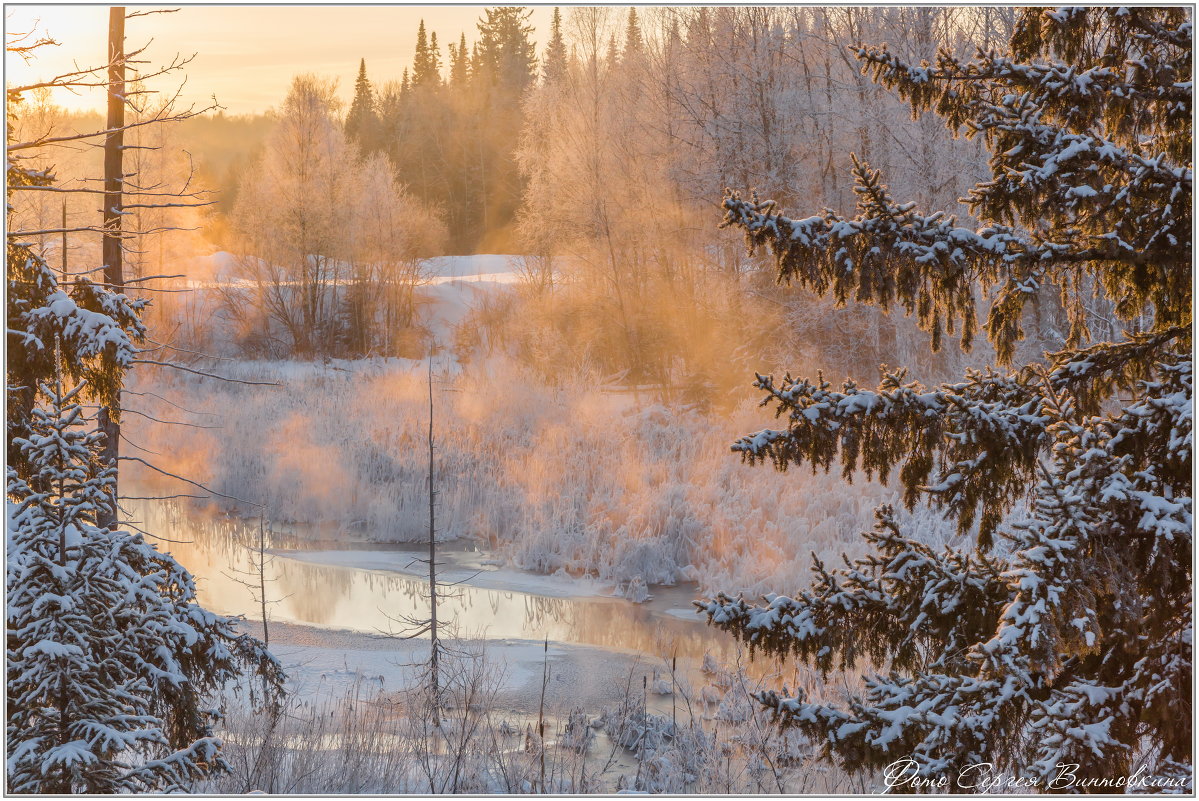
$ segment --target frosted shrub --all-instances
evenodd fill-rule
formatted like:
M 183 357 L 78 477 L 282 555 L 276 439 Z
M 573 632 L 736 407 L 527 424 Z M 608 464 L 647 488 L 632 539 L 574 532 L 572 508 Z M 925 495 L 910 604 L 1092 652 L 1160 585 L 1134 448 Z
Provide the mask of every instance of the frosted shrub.
M 476 539 L 515 566 L 541 572 L 568 571 L 622 583 L 636 579 L 651 585 L 698 579 L 704 588 L 735 588 L 751 593 L 807 581 L 807 553 L 835 562 L 871 523 L 873 507 L 896 498 L 891 490 L 862 480 L 849 491 L 836 475 L 783 476 L 746 467 L 729 451 L 729 443 L 761 417 L 749 403 L 724 419 L 652 404 L 637 410 L 633 399 L 579 378 L 551 390 L 511 363 L 496 359 L 464 370 L 435 368 L 440 537 Z M 220 429 L 156 426 L 130 415 L 129 437 L 160 452 L 151 459 L 161 467 L 201 481 L 223 494 L 265 504 L 272 520 L 303 524 L 324 538 L 402 542 L 424 538 L 427 524 L 427 393 L 424 364 L 395 358 L 350 362 L 239 362 L 222 366 L 231 375 L 279 381 L 279 389 L 241 386 L 185 376 L 143 376 L 137 390 L 152 392 L 188 410 L 221 413 Z M 157 417 L 201 421 L 151 395 L 141 395 L 136 406 Z M 145 470 L 129 473 L 137 483 L 178 492 L 178 483 Z M 935 536 L 936 520 L 925 525 Z

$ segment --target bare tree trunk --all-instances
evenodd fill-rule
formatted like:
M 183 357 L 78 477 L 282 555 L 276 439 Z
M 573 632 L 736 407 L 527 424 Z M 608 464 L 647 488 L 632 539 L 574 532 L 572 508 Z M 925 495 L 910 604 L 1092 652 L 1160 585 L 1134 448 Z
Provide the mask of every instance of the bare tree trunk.
M 430 664 L 430 675 L 432 706 L 432 721 L 434 726 L 439 726 L 440 705 L 439 686 L 439 653 L 437 603 L 435 526 L 434 442 L 434 411 L 432 369 L 433 348 L 431 343 L 428 360 L 429 422 L 428 438 L 429 522 L 429 573 L 431 649 Z
M 269 630 L 267 601 L 265 591 L 265 545 L 264 510 L 260 515 L 258 554 L 259 597 L 263 624 L 263 646 L 269 649 Z
M 61 225 L 63 232 L 61 236 L 61 265 L 62 283 L 65 287 L 67 283 L 68 261 L 67 249 L 68 245 L 67 222 L 67 203 L 65 199 L 62 204 Z
M 110 11 L 109 38 L 107 128 L 111 132 L 106 135 L 104 146 L 104 193 L 102 254 L 104 265 L 104 280 L 110 290 L 120 293 L 123 288 L 123 276 L 121 230 L 121 216 L 123 181 L 123 138 L 125 91 L 125 7 L 112 7 Z M 112 506 L 98 514 L 99 526 L 115 529 L 117 524 L 117 478 L 120 429 L 118 420 L 120 411 L 104 407 L 99 410 L 99 425 L 105 436 L 101 462 L 114 472 Z

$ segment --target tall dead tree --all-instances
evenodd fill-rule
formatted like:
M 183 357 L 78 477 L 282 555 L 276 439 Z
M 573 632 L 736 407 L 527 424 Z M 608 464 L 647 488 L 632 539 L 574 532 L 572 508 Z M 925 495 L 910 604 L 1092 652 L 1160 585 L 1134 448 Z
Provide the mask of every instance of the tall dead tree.
M 427 371 L 429 413 L 427 433 L 428 459 L 428 521 L 427 558 L 415 558 L 408 564 L 427 563 L 428 573 L 429 613 L 427 617 L 404 615 L 391 619 L 403 627 L 403 632 L 388 632 L 393 636 L 404 639 L 413 639 L 428 633 L 430 638 L 429 662 L 421 664 L 428 670 L 428 689 L 429 719 L 435 729 L 441 727 L 442 693 L 441 656 L 450 652 L 442 641 L 441 632 L 443 627 L 449 628 L 453 637 L 453 622 L 448 626 L 439 618 L 439 601 L 462 596 L 451 588 L 463 582 L 439 583 L 437 570 L 436 509 L 437 488 L 436 483 L 434 417 L 435 409 L 432 361 L 436 346 L 430 342 Z
M 270 597 L 267 592 L 267 584 L 275 584 L 277 577 L 267 578 L 268 572 L 273 572 L 274 557 L 267 547 L 267 528 L 265 524 L 265 505 L 260 509 L 257 536 L 254 542 L 243 541 L 242 544 L 246 551 L 248 566 L 245 570 L 232 566 L 228 571 L 222 571 L 224 575 L 247 589 L 250 593 L 253 601 L 259 606 L 263 629 L 262 643 L 269 648 L 269 608 L 291 596 Z
M 434 406 L 432 364 L 432 347 L 428 359 L 428 388 L 429 410 L 428 446 L 429 522 L 428 543 L 429 555 L 428 559 L 430 604 L 430 634 L 431 642 L 430 665 L 430 683 L 433 725 L 438 726 L 440 722 L 439 650 L 437 604 L 435 503 L 436 495 L 434 461 Z
M 123 6 L 110 9 L 108 60 L 101 66 L 75 69 L 25 85 L 5 87 L 10 109 L 9 138 L 4 146 L 9 160 L 31 158 L 49 174 L 48 154 L 55 148 L 103 140 L 104 166 L 102 187 L 93 186 L 94 177 L 71 176 L 65 181 L 30 181 L 10 186 L 9 240 L 17 241 L 62 234 L 62 274 L 59 288 L 87 306 L 97 271 L 101 273 L 103 288 L 119 294 L 130 293 L 130 312 L 141 312 L 149 294 L 185 290 L 148 284 L 185 275 L 152 275 L 126 279 L 124 272 L 125 254 L 135 249 L 140 237 L 185 229 L 171 221 L 148 227 L 122 222 L 130 210 L 195 208 L 211 205 L 207 190 L 192 188 L 194 173 L 185 177 L 177 188 L 161 180 L 146 185 L 123 157 L 125 149 L 157 150 L 161 147 L 126 144 L 125 132 L 143 127 L 182 122 L 219 108 L 215 101 L 208 105 L 177 110 L 183 85 L 153 110 L 141 98 L 161 92 L 146 87 L 151 80 L 178 73 L 194 58 L 177 55 L 166 65 L 143 71 L 139 58 L 149 45 L 127 49 L 125 39 L 126 19 L 154 14 L 173 13 L 178 9 L 136 10 L 128 14 Z M 150 340 L 139 320 L 130 330 L 135 345 L 145 345 L 117 359 L 111 354 L 76 365 L 74 379 L 87 379 L 90 388 L 83 397 L 98 404 L 98 423 L 105 436 L 101 462 L 115 472 L 121 461 L 136 461 L 161 474 L 183 481 L 212 495 L 242 501 L 165 470 L 138 456 L 120 456 L 120 414 L 124 406 L 119 377 L 134 364 L 155 365 L 242 384 L 272 386 L 276 383 L 233 379 L 168 361 L 166 357 L 150 358 L 148 354 L 182 350 L 169 343 Z M 102 89 L 107 93 L 107 117 L 104 129 L 65 133 L 39 129 L 31 139 L 14 136 L 14 130 L 21 130 L 19 114 L 10 112 L 25 93 L 43 89 L 83 90 Z M 96 223 L 68 225 L 64 203 L 61 227 L 47 227 L 40 221 L 26 226 L 21 193 L 48 192 L 102 197 L 102 219 Z M 103 264 L 97 269 L 82 268 L 75 272 L 67 270 L 68 235 L 90 236 L 101 235 Z M 97 515 L 97 525 L 112 529 L 118 524 L 119 495 L 114 491 L 112 504 Z M 16 417 L 27 416 L 34 396 L 20 385 L 9 397 L 19 405 Z M 10 41 L 7 52 L 28 58 L 34 47 L 58 44 L 46 36 L 27 46 Z M 10 339 L 10 374 L 15 363 Z M 31 353 L 16 358 L 36 360 L 38 355 Z M 134 117 L 127 119 L 126 105 Z
M 111 7 L 109 19 L 108 66 L 107 131 L 104 142 L 103 219 L 103 238 L 102 251 L 104 280 L 110 290 L 120 293 L 124 287 L 122 248 L 123 154 L 125 110 L 125 18 L 125 7 Z M 102 455 L 103 464 L 114 472 L 113 505 L 100 516 L 99 524 L 115 530 L 118 516 L 116 499 L 119 491 L 117 480 L 120 435 L 119 410 L 104 406 L 99 411 L 99 425 L 105 437 Z
M 68 264 L 68 246 L 67 223 L 67 203 L 65 198 L 62 203 L 61 218 L 61 225 L 62 229 L 61 236 L 61 270 L 62 282 L 65 284 L 67 280 Z

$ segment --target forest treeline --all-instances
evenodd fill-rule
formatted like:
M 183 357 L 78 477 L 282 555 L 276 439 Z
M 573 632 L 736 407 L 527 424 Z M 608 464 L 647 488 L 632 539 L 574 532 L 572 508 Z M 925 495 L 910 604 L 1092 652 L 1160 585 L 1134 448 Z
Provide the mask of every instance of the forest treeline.
M 527 8 L 487 8 L 470 40 L 463 34 L 443 47 L 437 31 L 417 28 L 414 63 L 399 76 L 378 76 L 360 60 L 351 103 L 340 104 L 334 78 L 299 74 L 277 110 L 264 117 L 207 116 L 188 121 L 175 135 L 195 153 L 200 177 L 220 192 L 203 222 L 209 238 L 233 256 L 204 297 L 164 298 L 157 311 L 199 349 L 257 357 L 418 356 L 432 347 L 452 349 L 462 362 L 504 348 L 552 381 L 564 370 L 589 372 L 704 403 L 743 383 L 745 365 L 819 364 L 843 374 L 871 380 L 881 362 L 902 361 L 934 378 L 960 367 L 961 352 L 929 353 L 911 321 L 871 307 L 844 308 L 801 289 L 777 286 L 773 267 L 747 256 L 739 237 L 711 224 L 725 187 L 753 190 L 780 203 L 851 213 L 856 200 L 848 179 L 854 155 L 887 174 L 894 194 L 928 208 L 950 207 L 987 169 L 980 143 L 952 137 L 931 114 L 914 120 L 908 108 L 861 73 L 850 47 L 882 40 L 906 58 L 931 57 L 940 47 L 965 54 L 1002 45 L 1011 33 L 1014 11 L 1000 8 L 573 8 L 555 13 L 549 31 L 533 31 Z M 419 292 L 429 256 L 482 252 L 519 253 L 517 291 L 490 295 L 446 340 L 432 344 Z M 1054 339 L 1058 311 L 1050 300 L 1030 328 L 1033 348 Z

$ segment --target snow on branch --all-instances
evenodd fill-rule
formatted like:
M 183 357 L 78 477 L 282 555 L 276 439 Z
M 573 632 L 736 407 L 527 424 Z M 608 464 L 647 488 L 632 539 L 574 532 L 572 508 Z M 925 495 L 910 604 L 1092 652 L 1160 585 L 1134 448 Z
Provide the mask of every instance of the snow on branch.
M 841 462 L 843 476 L 850 481 L 858 469 L 885 482 L 897 466 L 905 503 L 910 509 L 924 496 L 957 519 L 960 531 L 968 531 L 978 518 L 980 539 L 987 543 L 1002 516 L 1014 501 L 1027 494 L 1037 455 L 1044 446 L 1048 417 L 1043 413 L 1041 396 L 1029 385 L 1000 374 L 970 372 L 965 382 L 927 390 L 915 383 L 905 383 L 904 371 L 885 375 L 877 391 L 861 390 L 851 381 L 838 393 L 821 377 L 815 382 L 787 377 L 776 387 L 773 377 L 758 375 L 755 386 L 767 393 L 762 405 L 774 402 L 777 416 L 786 416 L 788 427 L 782 430 L 764 430 L 737 440 L 731 448 L 751 464 L 770 460 L 778 470 L 801 464 L 828 471 L 836 460 Z

